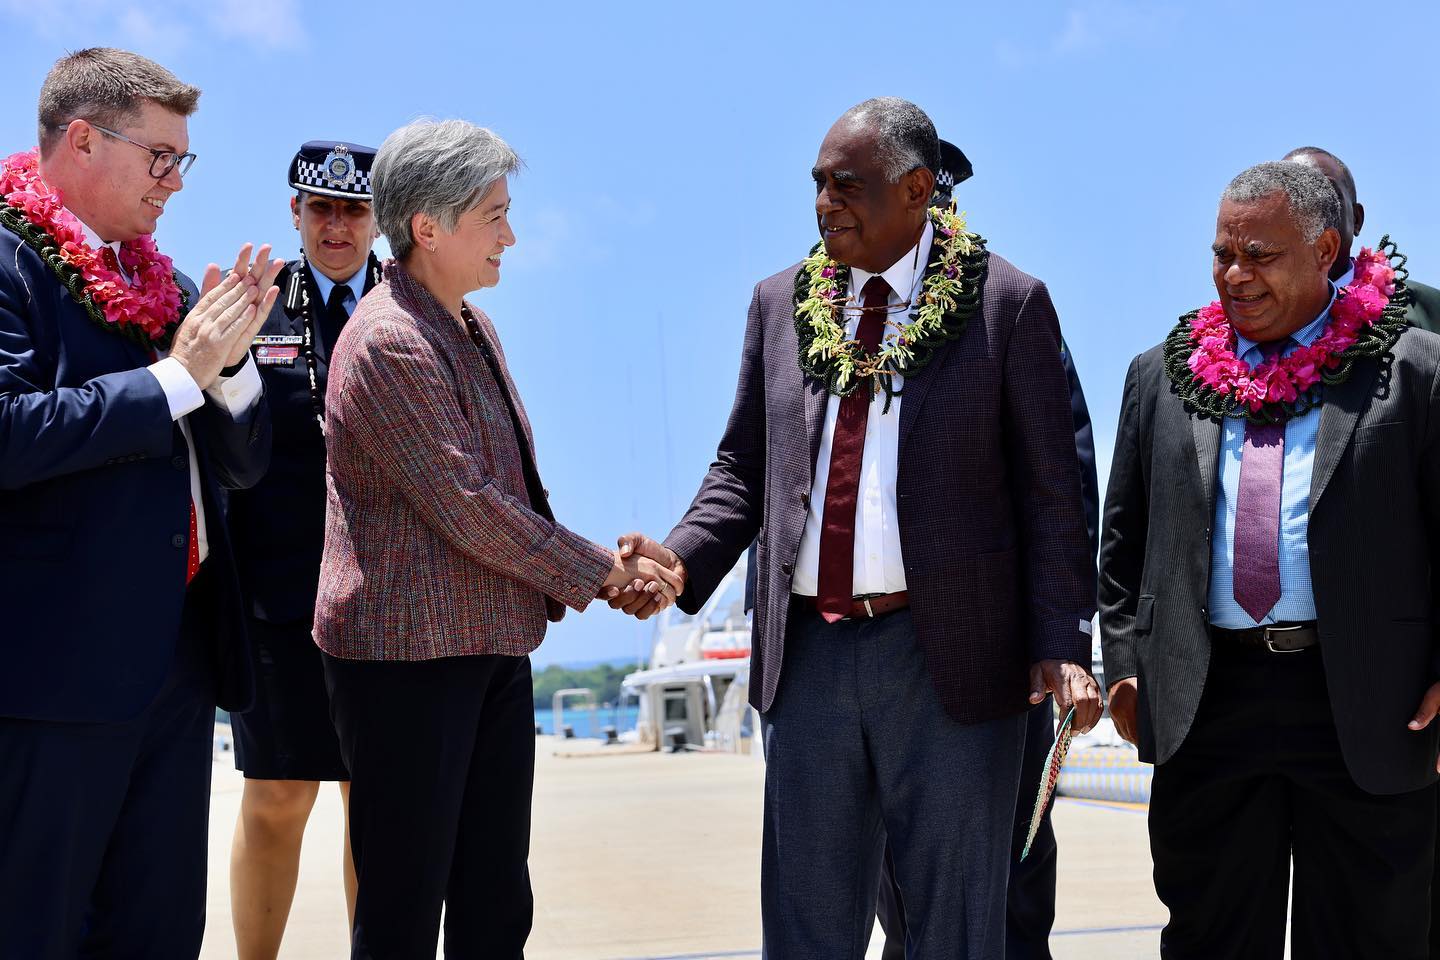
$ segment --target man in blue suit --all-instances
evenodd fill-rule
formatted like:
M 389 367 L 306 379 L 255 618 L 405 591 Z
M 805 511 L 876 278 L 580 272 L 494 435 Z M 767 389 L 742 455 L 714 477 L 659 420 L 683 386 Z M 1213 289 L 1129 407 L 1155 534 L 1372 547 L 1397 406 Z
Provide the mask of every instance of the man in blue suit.
M 40 91 L 39 151 L 12 155 L 0 172 L 0 509 L 0 824 L 0 958 L 192 958 L 198 955 L 204 923 L 208 805 L 214 708 L 246 706 L 253 685 L 230 546 L 218 506 L 222 488 L 252 485 L 267 467 L 270 433 L 259 378 L 246 349 L 276 296 L 267 246 L 252 264 L 247 244 L 225 282 L 212 264 L 200 292 L 159 253 L 150 236 L 189 166 L 187 122 L 200 93 L 148 59 L 124 51 L 90 48 L 58 60 Z

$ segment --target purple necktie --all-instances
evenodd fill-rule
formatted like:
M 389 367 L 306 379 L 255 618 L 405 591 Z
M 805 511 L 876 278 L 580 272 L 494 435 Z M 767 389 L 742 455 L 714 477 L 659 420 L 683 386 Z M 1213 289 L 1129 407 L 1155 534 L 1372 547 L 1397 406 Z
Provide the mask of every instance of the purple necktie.
M 1238 604 L 1258 623 L 1272 610 L 1282 596 L 1278 558 L 1281 497 L 1283 482 L 1285 423 L 1260 424 L 1246 421 L 1234 532 L 1233 595 Z M 1288 340 L 1263 344 L 1259 347 L 1266 359 L 1280 353 L 1288 342 Z

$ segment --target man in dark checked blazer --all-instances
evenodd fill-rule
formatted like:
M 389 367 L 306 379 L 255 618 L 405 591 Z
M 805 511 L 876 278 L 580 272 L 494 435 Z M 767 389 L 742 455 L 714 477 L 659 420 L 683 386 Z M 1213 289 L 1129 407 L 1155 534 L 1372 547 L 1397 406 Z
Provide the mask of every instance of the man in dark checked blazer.
M 1181 339 L 1171 380 L 1163 344 L 1136 357 L 1127 375 L 1105 508 L 1100 566 L 1100 623 L 1116 728 L 1156 767 L 1149 818 L 1156 890 L 1171 912 L 1160 942 L 1165 960 L 1282 957 L 1288 908 L 1295 957 L 1412 960 L 1427 957 L 1436 812 L 1435 794 L 1440 667 L 1434 608 L 1440 526 L 1440 337 L 1384 317 L 1377 349 L 1332 370 L 1332 382 L 1317 386 L 1310 409 L 1267 406 L 1257 419 L 1215 411 L 1184 377 L 1191 345 Z M 1329 276 L 1340 247 L 1341 203 L 1324 176 L 1306 164 L 1272 161 L 1244 171 L 1227 186 L 1217 216 L 1212 273 L 1239 361 L 1254 369 L 1265 355 L 1288 355 L 1322 335 L 1338 300 Z
M 1044 285 L 990 255 L 967 323 L 922 363 L 893 370 L 898 395 L 831 394 L 823 378 L 802 372 L 796 320 L 797 264 L 757 284 L 749 311 L 736 400 L 716 458 L 690 509 L 662 546 L 634 535 L 621 544 L 682 568 L 689 578 L 679 606 L 694 612 L 758 535 L 751 701 L 763 715 L 767 767 L 762 879 L 764 946 L 770 960 L 861 958 L 869 936 L 884 836 L 889 835 L 914 950 L 932 957 L 1003 958 L 1007 875 L 1027 706 L 1052 691 L 1086 729 L 1100 716 L 1099 692 L 1088 670 L 1094 581 L 1057 319 Z M 945 243 L 928 210 L 939 161 L 938 139 L 930 119 L 911 102 L 885 97 L 864 102 L 842 115 L 823 140 L 814 169 L 816 212 L 828 256 L 849 268 L 844 335 L 871 343 L 887 335 L 881 316 L 904 323 Z M 643 596 L 613 601 L 645 614 Z

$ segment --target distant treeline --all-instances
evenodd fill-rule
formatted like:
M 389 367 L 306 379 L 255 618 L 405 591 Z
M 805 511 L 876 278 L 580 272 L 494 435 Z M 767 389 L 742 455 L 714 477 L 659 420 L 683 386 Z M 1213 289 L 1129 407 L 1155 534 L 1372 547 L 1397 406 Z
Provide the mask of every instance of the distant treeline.
M 552 665 L 533 675 L 533 688 L 534 704 L 537 709 L 550 709 L 553 696 L 559 690 L 571 688 L 588 688 L 592 690 L 598 703 L 612 702 L 619 698 L 623 677 L 639 668 L 633 665 L 602 664 L 593 667 L 577 669 L 556 665 Z

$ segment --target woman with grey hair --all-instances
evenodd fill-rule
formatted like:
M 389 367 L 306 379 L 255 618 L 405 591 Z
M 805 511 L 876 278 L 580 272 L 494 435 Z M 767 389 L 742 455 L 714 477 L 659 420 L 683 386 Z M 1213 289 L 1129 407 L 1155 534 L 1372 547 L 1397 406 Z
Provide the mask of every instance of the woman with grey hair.
M 540 644 L 547 623 L 639 578 L 670 603 L 679 585 L 674 574 L 648 560 L 600 547 L 555 522 L 536 468 L 530 429 L 490 319 L 464 299 L 467 292 L 499 283 L 502 255 L 516 241 L 508 219 L 508 178 L 521 163 L 508 144 L 486 129 L 456 120 L 414 123 L 394 132 L 379 149 L 371 173 L 376 220 L 397 258 L 347 322 L 334 349 L 326 395 L 328 472 L 326 532 L 313 633 L 322 652 L 332 715 L 351 778 L 351 844 L 358 880 L 352 958 L 433 957 L 444 904 L 446 956 L 521 958 L 533 915 L 527 864 L 534 755 L 532 688 L 528 654 Z

